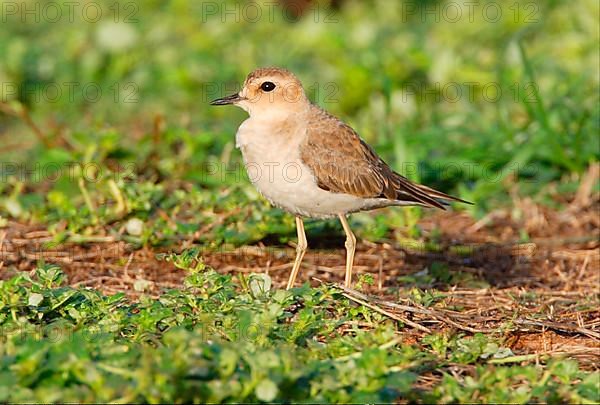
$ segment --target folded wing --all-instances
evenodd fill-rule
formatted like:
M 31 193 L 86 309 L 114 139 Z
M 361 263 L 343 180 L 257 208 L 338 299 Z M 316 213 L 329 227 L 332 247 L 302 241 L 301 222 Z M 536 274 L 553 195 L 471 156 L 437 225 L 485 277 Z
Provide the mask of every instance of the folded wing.
M 310 169 L 316 178 L 319 187 L 332 192 L 348 194 L 364 198 L 385 198 L 391 200 L 410 202 L 420 205 L 444 209 L 448 201 L 468 202 L 416 183 L 393 171 L 375 152 L 370 146 L 365 143 L 353 129 L 328 113 L 315 106 L 311 115 L 313 119 L 308 123 L 307 138 L 301 148 L 301 159 Z

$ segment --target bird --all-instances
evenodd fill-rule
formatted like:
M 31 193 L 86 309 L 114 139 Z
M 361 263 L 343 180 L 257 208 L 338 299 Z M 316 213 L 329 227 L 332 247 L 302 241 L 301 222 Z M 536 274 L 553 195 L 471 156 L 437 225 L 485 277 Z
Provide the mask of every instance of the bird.
M 348 223 L 347 216 L 352 213 L 391 206 L 422 206 L 443 209 L 452 201 L 471 204 L 464 200 L 412 181 L 396 172 L 348 125 L 309 100 L 300 80 L 289 70 L 278 67 L 257 68 L 249 74 L 239 92 L 210 102 L 211 106 L 234 105 L 248 112 L 248 117 L 238 128 L 235 139 L 251 182 L 270 203 L 294 215 L 297 231 L 296 255 L 287 284 L 288 291 L 293 287 L 308 245 L 304 225 L 304 218 L 338 218 L 345 233 L 346 260 L 344 286 L 350 289 L 352 282 L 352 271 L 356 246 L 356 238 Z

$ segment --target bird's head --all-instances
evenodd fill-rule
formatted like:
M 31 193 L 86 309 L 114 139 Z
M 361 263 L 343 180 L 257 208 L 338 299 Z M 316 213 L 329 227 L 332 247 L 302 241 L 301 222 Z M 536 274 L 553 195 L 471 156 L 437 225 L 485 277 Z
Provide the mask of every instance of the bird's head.
M 232 104 L 240 107 L 253 116 L 267 117 L 272 116 L 286 116 L 300 112 L 307 107 L 309 103 L 301 83 L 294 74 L 285 69 L 273 67 L 271 68 L 260 68 L 255 70 L 248 75 L 240 92 L 235 94 L 212 101 L 211 105 L 227 105 Z

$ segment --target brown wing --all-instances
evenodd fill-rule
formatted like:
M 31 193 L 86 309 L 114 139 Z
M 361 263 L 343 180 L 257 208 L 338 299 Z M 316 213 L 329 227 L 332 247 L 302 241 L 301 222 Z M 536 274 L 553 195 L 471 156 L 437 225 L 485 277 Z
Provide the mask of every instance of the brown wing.
M 412 202 L 416 204 L 444 209 L 443 203 L 436 199 L 443 199 L 464 201 L 424 186 L 419 185 L 394 172 L 359 136 L 353 129 L 336 118 L 315 106 L 311 115 L 313 119 L 309 120 L 307 138 L 300 151 L 302 160 L 310 169 L 316 177 L 318 186 L 322 189 L 338 193 L 344 193 L 365 198 L 386 198 L 392 200 Z

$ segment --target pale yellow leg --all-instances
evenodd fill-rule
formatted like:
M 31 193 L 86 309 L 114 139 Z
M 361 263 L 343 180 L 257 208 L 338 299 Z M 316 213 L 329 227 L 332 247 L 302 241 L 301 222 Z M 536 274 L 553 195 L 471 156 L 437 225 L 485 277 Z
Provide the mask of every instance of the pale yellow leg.
M 301 217 L 297 216 L 296 218 L 296 222 L 298 238 L 296 250 L 296 256 L 294 264 L 288 281 L 287 288 L 288 290 L 293 287 L 296 278 L 303 258 L 306 251 L 308 245 L 305 233 L 303 221 Z
M 346 240 L 345 245 L 347 253 L 346 262 L 345 287 L 350 288 L 351 284 L 352 276 L 352 271 L 354 258 L 356 243 L 356 238 L 351 229 L 344 214 L 337 215 L 340 220 L 346 234 Z

